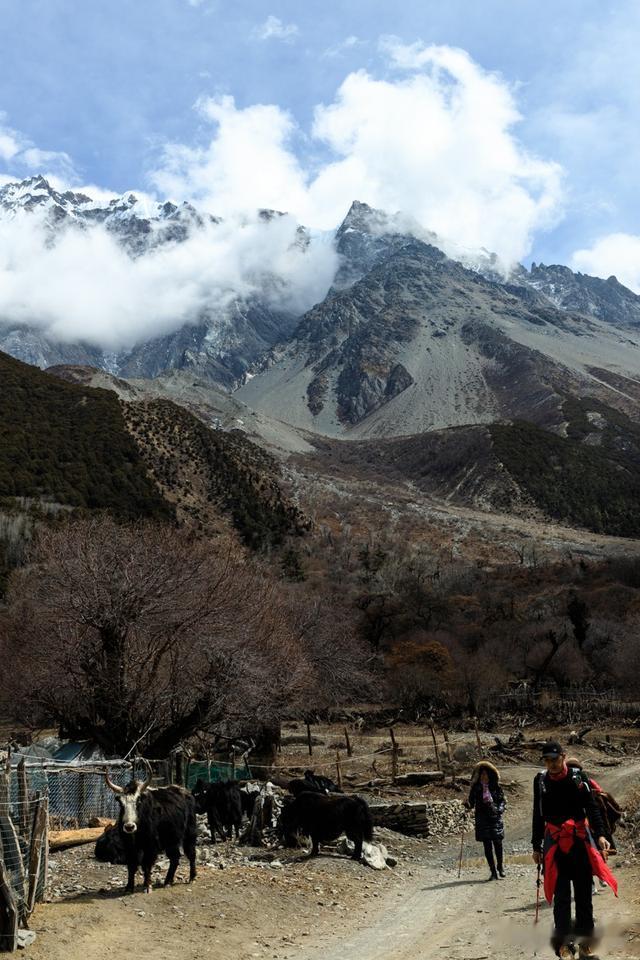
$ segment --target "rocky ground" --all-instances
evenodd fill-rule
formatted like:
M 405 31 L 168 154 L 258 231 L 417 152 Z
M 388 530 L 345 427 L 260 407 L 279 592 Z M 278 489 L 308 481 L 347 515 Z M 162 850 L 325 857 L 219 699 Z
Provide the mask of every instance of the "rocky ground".
M 465 795 L 449 788 L 418 788 L 409 792 L 440 803 L 439 827 L 428 839 L 407 838 L 387 830 L 376 832 L 398 864 L 378 873 L 326 849 L 321 858 L 307 859 L 305 851 L 240 847 L 232 843 L 212 845 L 205 840 L 198 847 L 199 875 L 194 885 L 187 884 L 184 863 L 174 887 L 124 897 L 125 868 L 95 862 L 90 845 L 51 855 L 50 902 L 38 906 L 32 922 L 38 939 L 26 952 L 34 960 L 96 960 L 134 952 L 137 958 L 244 960 L 258 957 L 279 960 L 410 960 L 445 957 L 455 960 L 497 960 L 552 955 L 548 945 L 550 910 L 544 905 L 538 926 L 534 926 L 535 872 L 529 855 L 530 786 L 537 767 L 533 761 L 500 767 L 507 790 L 507 880 L 487 884 L 487 869 L 479 858 L 480 849 L 468 831 L 464 839 L 462 873 L 458 879 L 459 834 L 450 831 L 459 818 L 449 814 Z M 636 810 L 640 763 L 633 750 L 616 765 L 598 751 L 582 749 L 581 756 L 598 780 L 620 799 L 633 798 L 629 822 L 620 833 L 620 854 L 613 864 L 620 883 L 619 899 L 603 890 L 596 899 L 596 911 L 606 933 L 601 956 L 630 959 L 640 957 L 640 864 L 631 841 L 639 822 Z M 387 799 L 397 800 L 403 791 L 387 787 Z M 154 878 L 160 883 L 166 865 L 160 861 Z

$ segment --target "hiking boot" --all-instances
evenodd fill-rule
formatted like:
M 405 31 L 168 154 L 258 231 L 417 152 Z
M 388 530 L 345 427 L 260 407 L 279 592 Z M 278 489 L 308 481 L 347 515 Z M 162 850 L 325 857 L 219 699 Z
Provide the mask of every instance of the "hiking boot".
M 497 880 L 498 878 L 498 874 L 495 869 L 493 869 L 488 879 L 490 881 Z
M 572 947 L 566 945 L 562 945 L 557 952 L 557 956 L 563 960 L 574 960 L 574 953 Z
M 590 944 L 586 943 L 581 943 L 579 946 L 579 958 L 590 958 L 590 960 L 599 960 L 593 948 Z
M 500 878 L 504 879 L 506 875 L 503 867 L 498 867 L 498 874 Z

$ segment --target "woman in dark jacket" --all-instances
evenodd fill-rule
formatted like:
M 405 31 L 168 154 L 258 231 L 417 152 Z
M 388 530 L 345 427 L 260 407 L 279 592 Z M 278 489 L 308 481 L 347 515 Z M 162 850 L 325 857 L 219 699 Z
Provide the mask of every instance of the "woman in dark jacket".
M 503 851 L 504 829 L 503 814 L 507 804 L 500 783 L 499 771 L 489 762 L 483 760 L 477 764 L 473 771 L 469 796 L 465 804 L 468 809 L 473 809 L 475 818 L 475 834 L 476 840 L 483 843 L 485 856 L 491 871 L 490 880 L 504 878 Z

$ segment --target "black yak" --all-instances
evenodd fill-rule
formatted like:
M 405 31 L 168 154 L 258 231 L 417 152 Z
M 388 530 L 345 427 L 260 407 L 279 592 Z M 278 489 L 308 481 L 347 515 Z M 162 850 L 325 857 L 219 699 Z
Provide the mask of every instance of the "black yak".
M 280 834 L 288 845 L 294 845 L 295 834 L 299 832 L 311 838 L 312 842 L 311 856 L 318 856 L 320 843 L 326 843 L 334 840 L 344 833 L 355 845 L 353 860 L 361 860 L 363 841 L 371 842 L 373 835 L 373 826 L 370 811 L 365 801 L 361 798 L 307 791 L 301 793 L 294 798 L 285 802 L 280 819 Z
M 248 819 L 251 820 L 256 800 L 259 793 L 259 789 L 257 786 L 250 784 L 245 784 L 240 790 L 242 814 L 247 816 Z
M 151 871 L 160 853 L 164 851 L 169 859 L 169 868 L 164 882 L 164 886 L 172 884 L 179 861 L 181 848 L 190 863 L 189 883 L 196 878 L 196 848 L 197 830 L 195 799 L 183 788 L 175 786 L 150 788 L 151 770 L 149 766 L 147 777 L 143 783 L 133 780 L 125 787 L 113 784 L 105 772 L 106 783 L 116 794 L 120 807 L 118 827 L 124 846 L 128 871 L 127 892 L 134 892 L 135 875 L 139 865 L 143 868 L 145 893 L 151 892 Z
M 338 787 L 336 783 L 329 778 L 325 776 L 317 774 L 311 769 L 307 769 L 304 773 L 304 778 L 311 788 L 315 789 L 319 792 L 330 793 L 342 793 L 343 791 Z
M 217 831 L 223 840 L 232 839 L 234 828 L 237 840 L 239 835 L 243 812 L 242 794 L 238 785 L 233 781 L 209 783 L 199 778 L 192 791 L 198 814 L 206 813 L 211 835 L 211 842 L 215 843 Z
M 321 775 L 317 775 L 311 770 L 306 770 L 304 774 L 304 779 L 298 778 L 293 779 L 289 782 L 288 787 L 289 792 L 295 796 L 303 792 L 315 792 L 324 794 L 331 793 L 338 793 L 342 794 L 342 790 L 330 779 Z
M 294 797 L 298 797 L 302 793 L 306 792 L 319 793 L 326 795 L 326 791 L 322 789 L 307 779 L 295 778 L 288 783 L 288 790 Z
M 122 865 L 127 864 L 127 854 L 125 841 L 119 828 L 117 825 L 107 826 L 96 842 L 95 849 L 95 856 L 99 861 Z

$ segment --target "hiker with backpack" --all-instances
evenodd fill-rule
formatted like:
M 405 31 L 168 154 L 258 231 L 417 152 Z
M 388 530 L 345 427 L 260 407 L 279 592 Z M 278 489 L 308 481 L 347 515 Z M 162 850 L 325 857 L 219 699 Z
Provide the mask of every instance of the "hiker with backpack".
M 622 809 L 612 795 L 607 791 L 592 777 L 588 775 L 589 784 L 595 799 L 599 806 L 604 828 L 604 834 L 610 846 L 608 853 L 610 857 L 618 854 L 613 834 L 622 815 Z M 568 758 L 566 762 L 568 767 L 583 771 L 583 764 L 575 758 Z
M 500 774 L 496 767 L 488 761 L 484 760 L 476 764 L 472 774 L 470 790 L 465 806 L 474 811 L 476 840 L 483 843 L 485 856 L 490 869 L 489 881 L 505 877 L 503 855 L 504 827 L 503 816 L 506 806 L 506 802 L 500 782 Z
M 622 815 L 622 809 L 611 794 L 603 789 L 593 777 L 588 776 L 590 786 L 595 799 L 599 806 L 604 826 L 604 835 L 611 846 L 608 853 L 611 857 L 617 854 L 616 844 L 613 836 L 618 822 Z M 566 762 L 569 768 L 575 768 L 582 771 L 583 767 L 582 763 L 575 758 L 568 758 Z M 600 891 L 593 876 L 592 885 L 592 892 L 595 896 Z M 602 887 L 607 887 L 601 879 L 598 884 Z
M 574 945 L 578 942 L 580 958 L 595 958 L 594 920 L 592 902 L 592 877 L 596 876 L 610 885 L 617 895 L 617 883 L 605 861 L 611 846 L 605 835 L 605 826 L 588 777 L 578 767 L 568 767 L 565 751 L 557 741 L 548 741 L 543 745 L 542 758 L 546 769 L 534 778 L 532 830 L 533 860 L 544 869 L 544 892 L 548 903 L 553 903 L 554 927 L 551 943 L 558 957 L 568 960 L 574 956 Z M 575 923 L 571 917 L 571 901 L 572 887 L 575 906 Z

